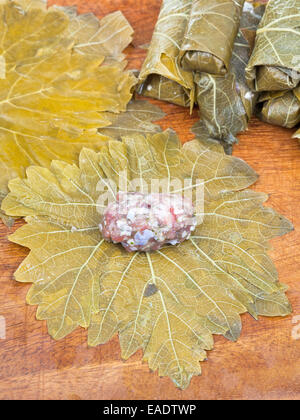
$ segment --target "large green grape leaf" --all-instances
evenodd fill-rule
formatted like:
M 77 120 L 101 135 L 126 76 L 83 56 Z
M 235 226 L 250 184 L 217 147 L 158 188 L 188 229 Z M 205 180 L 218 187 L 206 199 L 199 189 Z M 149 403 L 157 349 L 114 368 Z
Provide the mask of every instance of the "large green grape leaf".
M 133 134 L 118 141 L 107 141 L 98 153 L 88 149 L 82 149 L 78 167 L 62 161 L 53 161 L 49 169 L 36 166 L 28 167 L 26 179 L 17 178 L 9 182 L 10 192 L 3 202 L 3 211 L 12 216 L 26 216 L 27 224 L 10 236 L 10 240 L 29 248 L 30 252 L 15 274 L 17 281 L 34 283 L 27 296 L 27 302 L 38 306 L 37 318 L 48 320 L 49 333 L 56 339 L 63 337 L 79 325 L 89 329 L 89 344 L 93 346 L 107 342 L 118 332 L 120 338 L 122 357 L 126 359 L 141 348 L 151 369 L 170 377 L 179 388 L 187 387 L 192 376 L 201 373 L 199 362 L 206 358 L 206 351 L 213 347 L 213 334 L 221 334 L 231 340 L 237 340 L 241 330 L 241 313 L 248 312 L 256 319 L 259 315 L 284 316 L 292 310 L 285 294 L 286 287 L 278 281 L 277 272 L 268 254 L 268 240 L 292 230 L 291 223 L 272 209 L 265 207 L 266 195 L 246 189 L 258 179 L 256 174 L 243 160 L 225 155 L 221 146 L 213 141 L 196 139 L 182 146 L 175 132 L 167 131 L 149 136 Z M 101 220 L 102 203 L 99 199 L 99 182 L 111 187 L 110 180 L 120 185 L 125 177 L 129 186 L 131 181 L 137 181 L 137 185 L 142 192 L 154 179 L 167 180 L 168 191 L 174 192 L 173 181 L 190 179 L 193 198 L 196 205 L 196 191 L 200 179 L 204 190 L 204 208 L 198 210 L 202 219 L 190 238 L 178 246 L 167 246 L 158 251 L 150 253 L 127 253 L 121 245 L 103 241 L 98 226 Z M 183 192 L 184 187 L 177 188 L 177 193 Z
M 17 176 L 23 176 L 26 167 L 33 164 L 48 167 L 52 159 L 61 159 L 70 163 L 77 160 L 79 152 L 84 145 L 96 149 L 108 138 L 96 130 L 112 124 L 106 112 L 115 113 L 124 112 L 132 94 L 135 78 L 131 72 L 125 71 L 122 51 L 130 43 L 133 30 L 120 11 L 104 17 L 101 21 L 91 14 L 77 16 L 75 9 L 54 7 L 47 9 L 45 2 L 36 0 L 24 0 L 17 2 L 7 0 L 0 3 L 0 30 L 1 34 L 0 49 L 0 198 L 6 195 L 8 181 Z

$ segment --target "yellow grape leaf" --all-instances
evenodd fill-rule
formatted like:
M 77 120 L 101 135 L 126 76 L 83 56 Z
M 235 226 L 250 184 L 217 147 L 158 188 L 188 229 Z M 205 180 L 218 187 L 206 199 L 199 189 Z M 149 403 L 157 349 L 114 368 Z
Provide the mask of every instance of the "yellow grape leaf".
M 100 21 L 92 14 L 77 16 L 75 8 L 46 7 L 46 3 L 39 0 L 31 0 L 13 1 L 7 0 L 0 3 L 0 30 L 1 34 L 0 49 L 0 198 L 6 194 L 8 181 L 17 176 L 24 176 L 26 167 L 33 164 L 48 167 L 53 159 L 60 159 L 71 163 L 77 160 L 79 152 L 84 145 L 96 149 L 108 138 L 98 132 L 98 128 L 110 125 L 110 119 L 104 114 L 124 112 L 131 97 L 135 79 L 132 72 L 124 71 L 123 50 L 131 41 L 133 30 L 120 11 L 107 16 Z
M 5 214 L 0 208 L 0 218 L 6 226 L 11 227 L 13 226 L 14 222 L 14 218 L 8 217 L 10 216 L 5 215 Z M 0 194 L 0 204 L 5 196 L 5 195 Z
M 10 236 L 10 240 L 29 248 L 30 252 L 15 274 L 17 281 L 33 283 L 26 300 L 30 304 L 38 305 L 37 317 L 48 321 L 49 333 L 56 339 L 64 337 L 78 325 L 89 328 L 89 344 L 93 346 L 105 343 L 118 333 L 124 360 L 141 348 L 151 369 L 170 377 L 178 387 L 186 389 L 193 375 L 201 374 L 200 361 L 206 360 L 206 351 L 213 348 L 213 334 L 221 334 L 231 340 L 237 340 L 241 330 L 240 314 L 248 312 L 256 319 L 259 315 L 284 316 L 292 310 L 285 294 L 286 287 L 278 281 L 276 269 L 268 254 L 268 240 L 291 230 L 292 224 L 273 209 L 264 207 L 267 195 L 246 189 L 258 179 L 256 173 L 242 160 L 224 154 L 222 146 L 213 141 L 197 139 L 182 146 L 176 134 L 169 131 L 146 136 L 138 134 L 123 138 L 122 142 L 112 140 L 105 143 L 99 153 L 88 149 L 82 149 L 78 166 L 55 160 L 49 169 L 35 166 L 27 169 L 27 179 L 13 179 L 9 184 L 10 192 L 3 202 L 3 211 L 12 216 L 26 216 L 27 224 Z M 99 182 L 113 181 L 118 185 L 126 178 L 128 186 L 134 179 L 141 191 L 148 187 L 153 179 L 167 180 L 168 192 L 174 192 L 173 180 L 190 178 L 194 200 L 199 179 L 203 179 L 204 195 L 203 222 L 197 226 L 190 239 L 177 246 L 166 246 L 159 251 L 148 253 L 127 253 L 121 245 L 103 241 L 98 226 L 101 221 L 99 194 Z
M 99 129 L 99 132 L 104 135 L 120 140 L 124 136 L 140 134 L 153 134 L 162 131 L 159 125 L 152 123 L 155 121 L 162 119 L 165 115 L 163 111 L 158 107 L 145 100 L 132 100 L 127 107 L 126 112 L 118 114 L 108 113 L 106 115 L 110 122 L 110 126 Z
M 295 138 L 300 139 L 300 129 L 298 130 L 294 133 L 293 138 Z
M 95 58 L 101 56 L 105 57 L 105 64 L 111 64 L 117 62 L 123 66 L 127 64 L 122 61 L 126 58 L 123 53 L 124 49 L 132 42 L 133 30 L 124 16 L 120 11 L 115 12 L 108 15 L 99 20 L 96 16 L 91 13 L 81 15 L 77 15 L 77 11 L 75 6 L 67 7 L 60 7 L 56 6 L 56 8 L 65 12 L 70 18 L 69 24 L 66 31 L 66 36 L 74 40 L 74 49 L 82 55 L 89 55 Z

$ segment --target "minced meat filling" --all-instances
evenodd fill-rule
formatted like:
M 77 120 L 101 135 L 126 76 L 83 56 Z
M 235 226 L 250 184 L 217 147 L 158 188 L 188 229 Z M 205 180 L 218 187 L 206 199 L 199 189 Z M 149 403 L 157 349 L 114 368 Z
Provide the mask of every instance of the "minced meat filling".
M 158 250 L 163 246 L 167 244 L 175 245 L 180 243 L 189 238 L 196 225 L 196 219 L 192 202 L 178 194 L 165 194 L 119 193 L 115 202 L 110 203 L 107 207 L 104 213 L 102 222 L 99 226 L 103 236 L 107 240 L 116 243 L 121 243 L 126 250 L 130 252 L 137 251 L 145 252 Z

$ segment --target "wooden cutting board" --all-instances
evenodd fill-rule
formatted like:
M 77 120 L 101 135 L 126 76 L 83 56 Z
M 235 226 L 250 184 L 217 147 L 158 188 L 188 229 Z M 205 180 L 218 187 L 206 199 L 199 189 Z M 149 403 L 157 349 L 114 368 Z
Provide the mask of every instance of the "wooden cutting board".
M 268 125 L 253 119 L 247 132 L 239 136 L 240 142 L 233 154 L 245 160 L 260 174 L 260 178 L 253 188 L 270 194 L 269 204 L 295 223 L 295 231 L 272 242 L 274 248 L 270 253 L 278 269 L 280 280 L 289 286 L 288 296 L 293 306 L 293 314 L 285 318 L 262 318 L 257 322 L 248 315 L 242 315 L 243 331 L 237 343 L 232 343 L 221 337 L 216 337 L 214 350 L 208 353 L 208 361 L 202 364 L 203 370 L 202 376 L 193 378 L 190 386 L 186 391 L 177 390 L 168 378 L 159 378 L 157 373 L 150 372 L 147 364 L 141 364 L 141 352 L 137 353 L 126 362 L 122 361 L 117 336 L 107 344 L 96 348 L 87 348 L 87 332 L 80 328 L 64 339 L 56 343 L 48 334 L 45 322 L 35 320 L 36 308 L 25 305 L 25 297 L 29 286 L 13 281 L 13 273 L 28 251 L 7 241 L 6 236 L 21 225 L 19 221 L 11 231 L 0 222 L 0 321 L 6 321 L 6 339 L 0 338 L 0 399 L 192 399 L 300 399 L 300 219 L 300 146 L 296 140 L 291 138 L 292 131 Z M 55 4 L 66 5 L 78 4 L 79 12 L 93 12 L 99 17 L 116 10 L 122 10 L 136 31 L 133 46 L 128 49 L 129 68 L 140 68 L 146 52 L 138 47 L 149 42 L 160 7 L 161 0 L 56 0 Z M 179 134 L 183 142 L 192 138 L 190 128 L 197 119 L 197 111 L 191 117 L 186 109 L 154 101 L 161 106 L 167 115 L 161 123 L 162 128 L 173 127 Z

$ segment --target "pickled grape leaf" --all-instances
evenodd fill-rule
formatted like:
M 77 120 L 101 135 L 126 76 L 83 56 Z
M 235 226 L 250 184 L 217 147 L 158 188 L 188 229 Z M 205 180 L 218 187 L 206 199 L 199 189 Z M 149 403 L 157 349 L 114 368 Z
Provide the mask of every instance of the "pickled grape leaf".
M 299 87 L 293 91 L 285 91 L 265 92 L 260 95 L 258 102 L 258 114 L 259 118 L 263 121 L 271 124 L 289 128 L 295 127 L 300 121 L 300 100 L 298 100 L 296 92 L 298 91 L 299 98 L 300 87 Z
M 31 8 L 40 9 L 44 11 L 47 9 L 47 0 L 16 0 L 15 3 L 22 7 L 23 10 L 26 11 L 30 9 Z M 0 4 L 4 4 L 7 3 L 7 0 L 0 0 Z
M 195 73 L 194 79 L 196 86 L 196 97 L 200 111 L 200 121 L 195 124 L 192 130 L 199 137 L 208 136 L 217 139 L 224 145 L 226 152 L 231 153 L 233 144 L 237 142 L 236 135 L 240 132 L 247 130 L 248 122 L 253 113 L 257 97 L 249 88 L 246 83 L 245 76 L 245 70 L 250 56 L 251 46 L 251 40 L 254 34 L 264 10 L 261 4 L 257 3 L 255 7 L 250 2 L 245 2 L 243 12 L 241 19 L 241 27 L 235 40 L 230 66 L 230 71 L 224 76 L 219 76 L 206 73 Z
M 300 80 L 300 32 L 299 28 L 300 16 L 300 0 L 287 0 L 283 1 L 275 0 L 269 0 L 266 10 L 257 32 L 255 47 L 248 66 L 246 70 L 246 75 L 249 86 L 254 90 L 259 91 L 271 91 L 292 89 L 296 87 Z
M 139 93 L 145 96 L 163 100 L 183 106 L 193 108 L 194 104 L 194 85 L 192 72 L 186 71 L 180 67 L 179 58 L 180 48 L 188 21 L 192 4 L 192 0 L 163 0 L 160 13 L 155 28 L 149 49 L 141 70 L 139 78 Z
M 8 217 L 10 216 L 5 215 L 5 214 L 0 208 L 0 218 L 6 226 L 11 227 L 13 226 L 14 222 L 14 218 Z M 2 196 L 0 193 L 0 203 L 1 203 L 5 196 L 4 193 Z
M 225 75 L 229 69 L 235 39 L 238 33 L 243 6 L 245 0 L 229 0 L 225 2 L 222 0 L 212 0 L 208 2 L 205 0 L 194 0 L 192 7 L 190 17 L 181 48 L 180 55 L 180 61 L 183 69 L 214 74 Z
M 30 249 L 30 253 L 15 274 L 16 281 L 33 283 L 27 297 L 28 304 L 38 305 L 37 318 L 47 320 L 49 332 L 55 339 L 62 338 L 78 326 L 89 328 L 89 344 L 93 346 L 106 342 L 119 333 L 123 359 L 127 359 L 139 349 L 143 349 L 145 361 L 162 376 L 169 376 L 178 387 L 186 389 L 192 376 L 201 374 L 200 362 L 206 358 L 206 351 L 213 347 L 213 334 L 221 334 L 231 340 L 238 339 L 241 328 L 240 314 L 248 311 L 256 319 L 259 315 L 282 316 L 289 314 L 291 307 L 285 295 L 286 286 L 279 283 L 275 267 L 268 255 L 269 239 L 292 230 L 292 224 L 273 210 L 264 206 L 267 196 L 246 188 L 256 181 L 257 175 L 246 163 L 235 157 L 225 155 L 221 146 L 213 141 L 194 140 L 182 146 L 176 134 L 171 130 L 147 136 L 137 134 L 124 137 L 122 141 L 109 141 L 102 146 L 100 153 L 85 148 L 80 152 L 79 166 L 60 161 L 53 161 L 49 169 L 36 166 L 28 167 L 26 179 L 16 178 L 9 183 L 10 192 L 3 202 L 3 211 L 12 216 L 26 216 L 26 224 L 10 236 L 10 240 Z M 99 227 L 102 203 L 99 199 L 99 184 L 114 181 L 117 186 L 124 182 L 124 172 L 129 191 L 133 190 L 132 182 L 142 191 L 151 185 L 152 179 L 166 180 L 169 192 L 183 193 L 184 188 L 172 187 L 174 181 L 189 179 L 194 202 L 197 203 L 197 187 L 201 181 L 204 191 L 204 208 L 199 213 L 203 218 L 190 238 L 178 246 L 167 246 L 158 251 L 149 253 L 129 253 L 120 245 L 103 241 Z
M 300 142 L 300 130 L 296 130 L 298 131 L 293 135 L 293 138 L 295 138 L 299 139 Z
M 121 136 L 127 136 L 131 134 L 153 134 L 162 131 L 159 125 L 152 123 L 155 121 L 162 119 L 165 115 L 161 109 L 147 101 L 141 100 L 133 100 L 128 104 L 126 112 L 118 114 L 107 113 L 106 115 L 110 122 L 109 126 L 98 130 L 101 134 L 121 140 Z
M 74 47 L 76 52 L 96 58 L 100 56 L 105 57 L 104 62 L 106 65 L 118 63 L 125 67 L 126 62 L 124 62 L 125 56 L 123 53 L 124 49 L 131 43 L 133 34 L 133 29 L 120 11 L 115 12 L 105 16 L 100 20 L 92 13 L 77 15 L 76 7 L 61 7 L 55 6 L 69 15 L 70 19 L 66 32 L 66 36 L 74 40 L 75 44 Z
M 7 183 L 11 178 L 25 175 L 25 168 L 32 164 L 49 166 L 52 159 L 60 159 L 70 162 L 75 161 L 82 147 L 98 148 L 107 137 L 99 133 L 96 129 L 110 125 L 110 120 L 104 113 L 119 113 L 124 111 L 132 96 L 132 89 L 136 81 L 132 73 L 124 70 L 122 50 L 131 41 L 132 29 L 122 14 L 118 12 L 105 17 L 100 23 L 92 14 L 77 16 L 75 9 L 52 7 L 48 9 L 43 1 L 33 0 L 15 2 L 7 0 L 0 3 L 0 31 L 2 35 L 0 43 L 0 195 L 1 199 L 7 192 Z

